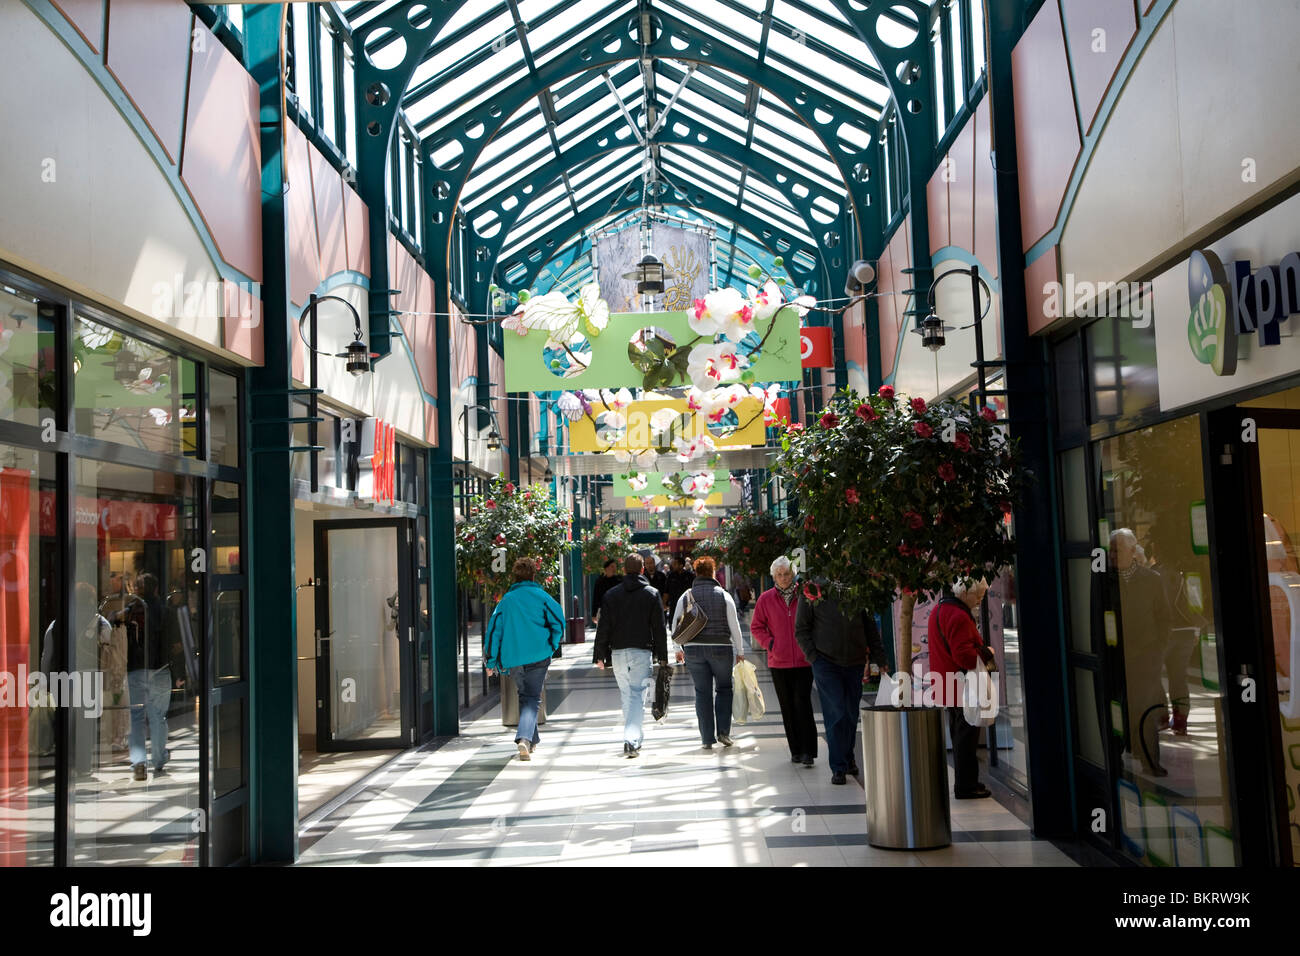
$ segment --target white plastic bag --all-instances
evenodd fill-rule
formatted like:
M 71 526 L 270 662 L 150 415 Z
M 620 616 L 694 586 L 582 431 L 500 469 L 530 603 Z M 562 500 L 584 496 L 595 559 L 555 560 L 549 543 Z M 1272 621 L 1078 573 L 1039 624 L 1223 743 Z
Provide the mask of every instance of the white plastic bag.
M 733 669 L 733 690 L 732 717 L 733 723 L 744 723 L 762 718 L 765 713 L 765 703 L 757 681 L 756 670 L 753 664 L 746 660 L 737 661 Z
M 997 674 L 979 662 L 974 669 L 958 675 L 958 687 L 964 719 L 973 727 L 988 727 L 995 722 L 999 705 L 999 696 Z

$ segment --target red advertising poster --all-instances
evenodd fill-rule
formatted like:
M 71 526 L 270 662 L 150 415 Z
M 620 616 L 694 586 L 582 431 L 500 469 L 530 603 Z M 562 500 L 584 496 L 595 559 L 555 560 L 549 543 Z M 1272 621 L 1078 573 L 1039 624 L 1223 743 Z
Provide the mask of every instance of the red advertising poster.
M 828 327 L 805 327 L 800 329 L 802 368 L 828 368 L 834 366 L 833 342 L 832 328 Z
M 178 536 L 178 514 L 176 505 L 79 497 L 76 502 L 74 521 L 78 537 L 103 537 L 138 540 L 175 540 Z M 52 538 L 56 536 L 57 523 L 54 492 L 42 491 L 40 495 L 40 536 Z
M 18 674 L 20 665 L 30 665 L 30 603 L 29 592 L 30 526 L 30 492 L 31 474 L 27 469 L 0 469 L 0 670 L 7 675 Z M 26 864 L 26 835 L 21 824 L 27 813 L 28 771 L 28 707 L 0 707 L 0 816 L 20 825 L 0 827 L 0 867 L 19 866 Z
M 376 502 L 385 501 L 391 503 L 395 502 L 395 427 L 377 419 L 374 431 L 374 446 L 371 460 L 372 476 L 372 497 Z

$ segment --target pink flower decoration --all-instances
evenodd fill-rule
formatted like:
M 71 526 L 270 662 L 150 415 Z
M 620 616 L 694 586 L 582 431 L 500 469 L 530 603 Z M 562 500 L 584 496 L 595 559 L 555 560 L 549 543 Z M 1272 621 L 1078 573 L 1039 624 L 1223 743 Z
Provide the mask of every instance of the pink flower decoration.
M 707 305 L 704 299 L 700 298 L 696 298 L 693 302 L 694 315 L 697 320 L 701 319 L 707 310 Z
M 868 422 L 877 420 L 880 417 L 873 407 L 868 403 L 861 403 L 855 411 L 855 414 L 863 420 Z
M 951 463 L 946 462 L 938 466 L 937 473 L 940 478 L 945 481 L 953 481 L 956 477 L 955 469 Z
M 819 420 L 819 424 L 824 428 L 834 428 L 838 426 L 839 422 L 838 416 L 833 412 L 826 412 Z
M 958 432 L 954 438 L 954 446 L 960 451 L 965 452 L 969 452 L 971 448 L 971 443 L 969 435 L 964 432 Z
M 996 412 L 992 408 L 985 406 L 980 413 L 985 420 L 992 422 L 997 420 Z
M 515 490 L 515 486 L 512 482 L 508 482 L 504 487 L 504 492 L 507 494 L 512 494 Z
M 496 509 L 496 504 L 495 500 L 488 499 L 490 500 L 485 501 L 485 507 L 489 509 Z
M 922 527 L 924 523 L 922 516 L 915 512 L 909 511 L 905 513 L 904 518 L 910 528 L 914 529 L 918 529 Z
M 848 488 L 845 493 L 845 497 L 848 504 L 855 505 L 860 503 L 860 498 L 858 493 L 855 488 Z
M 926 404 L 924 399 L 918 397 L 911 400 L 911 409 L 917 414 L 923 414 L 926 410 Z
M 880 388 L 878 393 L 884 398 L 888 400 L 893 400 L 895 393 L 893 386 L 885 385 Z
M 923 422 L 919 422 L 914 425 L 914 432 L 920 437 L 924 439 L 932 438 L 933 434 L 933 429 L 927 424 Z

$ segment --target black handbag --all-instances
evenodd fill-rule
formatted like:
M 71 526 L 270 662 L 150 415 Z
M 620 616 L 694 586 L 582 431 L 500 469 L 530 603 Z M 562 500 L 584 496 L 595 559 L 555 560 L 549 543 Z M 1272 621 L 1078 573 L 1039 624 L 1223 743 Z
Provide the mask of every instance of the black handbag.
M 669 702 L 672 667 L 668 664 L 662 663 L 657 666 L 654 697 L 652 708 L 652 715 L 656 721 L 662 720 L 667 711 Z
M 680 621 L 672 636 L 673 642 L 679 645 L 685 645 L 699 635 L 709 622 L 707 615 L 694 599 L 690 591 L 686 592 L 687 605 Z

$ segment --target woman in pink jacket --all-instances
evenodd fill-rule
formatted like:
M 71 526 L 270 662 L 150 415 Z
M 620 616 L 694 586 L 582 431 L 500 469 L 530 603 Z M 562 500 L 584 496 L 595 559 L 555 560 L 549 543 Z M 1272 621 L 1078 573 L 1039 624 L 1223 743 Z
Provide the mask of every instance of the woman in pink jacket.
M 808 767 L 813 766 L 818 751 L 818 736 L 812 708 L 811 694 L 813 682 L 812 669 L 795 640 L 794 627 L 798 603 L 794 572 L 788 558 L 778 557 L 769 567 L 776 585 L 759 596 L 754 610 L 751 625 L 751 637 L 768 651 L 768 665 L 776 690 L 785 731 L 793 762 Z

